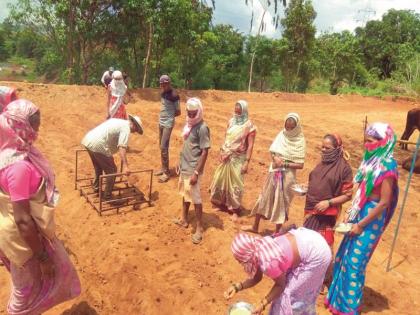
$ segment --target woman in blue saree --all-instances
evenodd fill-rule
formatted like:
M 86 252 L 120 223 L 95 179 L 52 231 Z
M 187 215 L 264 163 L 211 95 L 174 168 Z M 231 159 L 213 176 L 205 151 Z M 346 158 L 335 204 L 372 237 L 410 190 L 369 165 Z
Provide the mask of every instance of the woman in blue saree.
M 393 152 L 396 141 L 396 136 L 390 126 L 384 123 L 374 123 L 367 128 L 366 133 L 365 151 L 363 159 L 354 180 L 358 188 L 350 209 L 347 211 L 345 221 L 352 223 L 352 229 L 344 238 L 336 255 L 333 274 L 333 280 L 326 298 L 325 303 L 332 314 L 339 315 L 355 315 L 360 314 L 367 265 L 377 245 L 395 210 L 398 199 L 398 180 L 397 163 L 393 157 Z

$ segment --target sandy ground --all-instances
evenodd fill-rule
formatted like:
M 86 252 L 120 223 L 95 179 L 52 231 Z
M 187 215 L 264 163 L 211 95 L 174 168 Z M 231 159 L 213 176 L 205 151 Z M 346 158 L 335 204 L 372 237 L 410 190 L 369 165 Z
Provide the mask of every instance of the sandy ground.
M 319 160 L 320 140 L 326 132 L 337 132 L 341 134 L 347 149 L 352 155 L 351 164 L 355 169 L 360 161 L 362 150 L 362 121 L 367 114 L 369 121 L 382 120 L 392 124 L 399 136 L 404 129 L 406 112 L 417 104 L 352 96 L 303 95 L 277 93 L 269 94 L 210 91 L 181 93 L 183 103 L 187 96 L 200 96 L 205 108 L 204 116 L 211 130 L 212 149 L 207 164 L 202 188 L 205 214 L 204 219 L 206 230 L 204 242 L 196 247 L 189 239 L 194 226 L 194 214 L 189 215 L 193 223 L 188 230 L 179 229 L 170 221 L 181 210 L 181 199 L 177 193 L 177 178 L 165 184 L 153 183 L 155 201 L 153 207 L 144 207 L 139 211 L 128 211 L 118 214 L 113 213 L 100 217 L 74 189 L 74 153 L 85 133 L 105 119 L 105 91 L 99 87 L 47 85 L 12 83 L 19 88 L 20 96 L 31 100 L 41 108 L 42 120 L 38 145 L 53 164 L 62 198 L 56 212 L 59 236 L 69 251 L 80 275 L 83 291 L 79 298 L 56 307 L 46 314 L 225 314 L 229 303 L 223 299 L 223 292 L 232 281 L 244 280 L 245 274 L 230 252 L 231 241 L 240 226 L 230 221 L 227 213 L 215 213 L 211 208 L 207 191 L 218 159 L 218 149 L 222 144 L 226 125 L 237 99 L 246 99 L 249 103 L 251 118 L 259 128 L 252 160 L 246 182 L 245 208 L 250 209 L 258 196 L 266 174 L 269 161 L 268 147 L 282 126 L 283 117 L 289 112 L 298 112 L 301 116 L 308 147 L 308 152 L 304 170 L 298 173 L 298 182 L 306 182 L 309 172 Z M 420 176 L 415 174 L 411 185 L 391 270 L 386 274 L 385 269 L 399 210 L 384 235 L 368 267 L 363 310 L 367 314 L 417 314 L 419 309 L 420 281 L 418 230 L 419 221 L 418 204 L 420 193 Z M 128 111 L 142 116 L 145 127 L 145 135 L 131 137 L 129 160 L 131 169 L 159 168 L 160 163 L 157 132 L 159 90 L 140 90 L 135 92 L 135 100 L 129 104 Z M 237 295 L 234 300 L 258 301 L 265 295 L 271 284 L 266 278 L 260 285 Z M 185 119 L 181 117 L 177 119 L 171 142 L 171 166 L 176 165 L 181 143 L 180 131 Z M 0 314 L 4 314 L 9 292 L 9 278 L 4 268 L 0 268 Z M 295 197 L 290 212 L 291 222 L 302 224 L 304 198 Z M 407 172 L 401 170 L 400 190 L 405 188 Z M 327 314 L 320 297 L 318 303 L 318 314 Z M 396 155 L 399 160 L 409 154 L 396 149 Z M 262 229 L 274 229 L 270 224 L 263 224 Z M 242 217 L 241 222 L 252 222 L 248 217 Z

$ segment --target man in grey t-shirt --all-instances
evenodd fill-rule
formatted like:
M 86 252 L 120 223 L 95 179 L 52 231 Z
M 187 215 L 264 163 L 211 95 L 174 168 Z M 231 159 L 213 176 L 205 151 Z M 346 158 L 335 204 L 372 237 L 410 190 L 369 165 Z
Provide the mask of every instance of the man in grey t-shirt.
M 208 126 L 203 120 L 203 112 L 201 102 L 198 98 L 192 98 L 187 101 L 187 123 L 183 130 L 184 144 L 180 156 L 180 167 L 179 192 L 183 198 L 183 207 L 181 217 L 174 220 L 174 223 L 184 228 L 188 227 L 188 213 L 191 202 L 194 204 L 197 222 L 196 230 L 192 237 L 192 242 L 196 244 L 200 243 L 203 237 L 202 212 L 202 204 L 200 186 L 201 179 L 208 154 L 210 146 L 210 132 Z
M 180 106 L 180 99 L 178 95 L 171 85 L 171 81 L 169 75 L 162 75 L 159 80 L 162 91 L 161 96 L 161 108 L 159 118 L 159 142 L 161 153 L 161 170 L 155 173 L 156 176 L 160 176 L 158 181 L 162 183 L 168 181 L 170 177 L 169 166 L 169 145 L 171 133 L 175 122 L 175 117 L 181 115 Z
M 99 178 L 103 173 L 108 174 L 116 173 L 117 169 L 112 155 L 119 152 L 123 166 L 123 173 L 129 174 L 128 162 L 127 161 L 126 152 L 128 145 L 130 133 L 137 132 L 143 135 L 143 129 L 140 118 L 136 116 L 129 115 L 129 120 L 125 120 L 113 118 L 107 120 L 87 133 L 83 139 L 82 144 L 87 150 L 95 170 L 95 179 L 93 185 L 94 191 L 99 191 Z M 112 191 L 116 176 L 106 177 L 106 181 L 104 195 L 104 199 L 110 199 L 112 196 Z

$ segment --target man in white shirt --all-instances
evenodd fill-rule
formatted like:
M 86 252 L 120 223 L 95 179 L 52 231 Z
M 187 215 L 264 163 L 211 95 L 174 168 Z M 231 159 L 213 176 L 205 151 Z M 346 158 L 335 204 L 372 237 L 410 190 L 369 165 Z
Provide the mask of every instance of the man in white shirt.
M 102 84 L 106 89 L 112 80 L 112 73 L 114 72 L 114 68 L 113 67 L 109 67 L 109 69 L 103 73 L 101 80 Z
M 87 149 L 95 170 L 95 179 L 93 185 L 95 192 L 99 191 L 99 176 L 103 174 L 111 174 L 117 172 L 117 167 L 112 156 L 119 151 L 123 167 L 123 173 L 129 174 L 130 172 L 126 155 L 130 133 L 137 132 L 143 135 L 143 129 L 140 117 L 129 115 L 129 120 L 125 120 L 113 118 L 107 120 L 87 133 L 82 141 L 82 145 Z M 115 180 L 115 176 L 113 177 L 107 177 L 104 194 L 104 199 L 110 199 L 112 196 L 112 191 Z

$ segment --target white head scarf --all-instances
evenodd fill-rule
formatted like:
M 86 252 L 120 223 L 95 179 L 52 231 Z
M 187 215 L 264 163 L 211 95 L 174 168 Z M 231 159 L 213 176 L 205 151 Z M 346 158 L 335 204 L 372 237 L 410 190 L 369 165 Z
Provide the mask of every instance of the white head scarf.
M 111 90 L 111 95 L 116 97 L 120 97 L 125 95 L 127 88 L 123 80 L 123 76 L 121 72 L 121 71 L 117 71 L 119 70 L 113 72 L 112 77 L 113 78 L 110 84 Z
M 270 152 L 281 155 L 285 160 L 290 161 L 296 163 L 304 163 L 304 160 L 306 152 L 306 144 L 301 125 L 299 115 L 296 113 L 289 113 L 285 118 L 285 123 L 289 118 L 293 119 L 296 123 L 296 127 L 293 129 L 288 131 L 285 128 L 277 135 L 270 148 Z
M 186 105 L 187 111 L 193 111 L 197 110 L 197 113 L 195 117 L 191 118 L 189 117 L 187 112 L 186 120 L 186 124 L 184 127 L 182 132 L 182 136 L 186 139 L 190 133 L 193 126 L 197 125 L 199 123 L 203 120 L 203 108 L 200 99 L 196 98 L 190 98 L 189 100 L 188 98 Z

